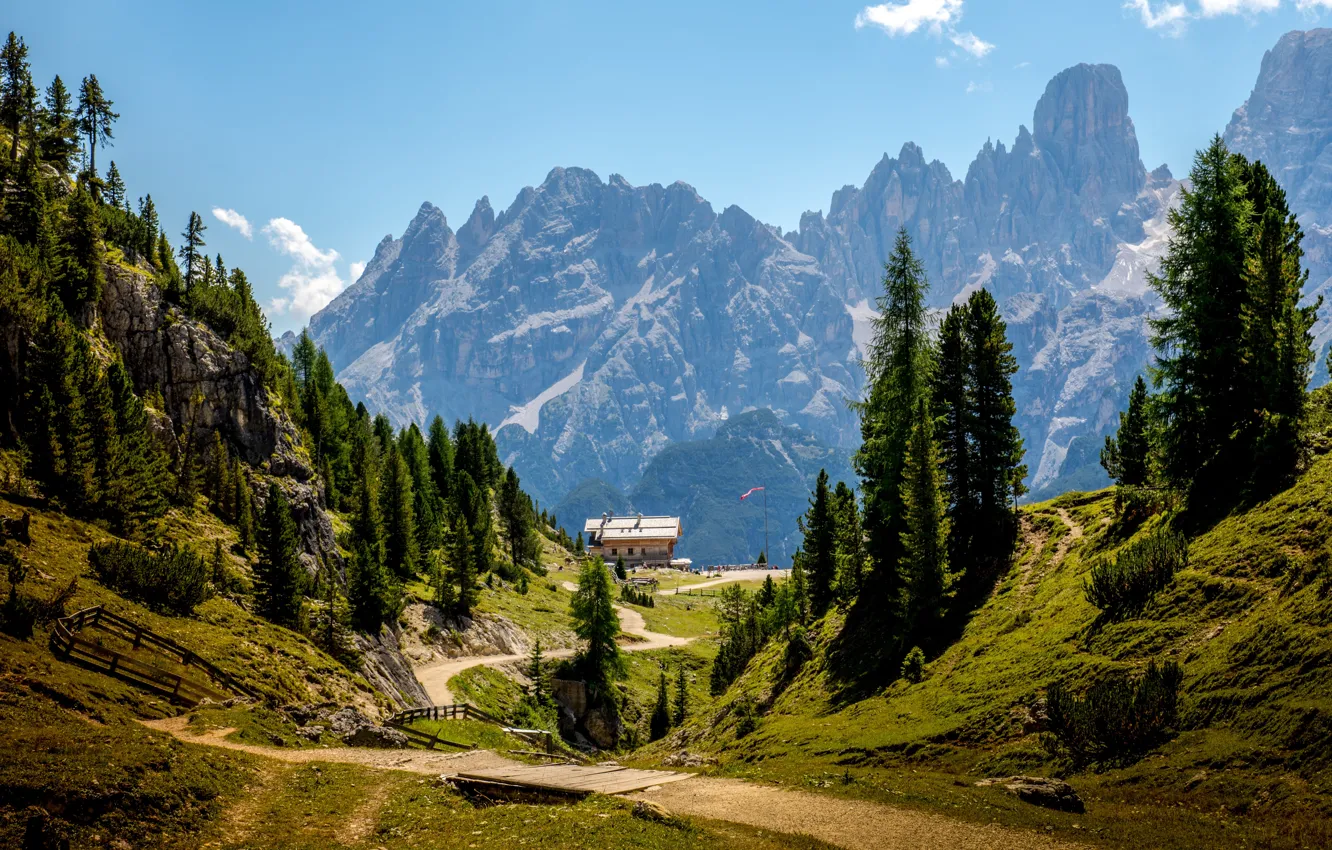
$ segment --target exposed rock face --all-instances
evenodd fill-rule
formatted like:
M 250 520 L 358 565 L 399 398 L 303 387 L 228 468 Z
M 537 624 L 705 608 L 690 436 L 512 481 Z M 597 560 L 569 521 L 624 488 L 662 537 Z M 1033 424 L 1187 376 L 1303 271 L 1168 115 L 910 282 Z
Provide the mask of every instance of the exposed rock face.
M 396 627 L 385 626 L 378 635 L 355 634 L 356 649 L 362 653 L 362 673 L 373 686 L 387 697 L 396 707 L 424 707 L 432 704 L 428 693 L 416 678 L 411 665 L 400 649 L 400 637 Z
M 855 446 L 860 434 L 845 401 L 861 391 L 860 355 L 870 336 L 871 310 L 898 227 L 905 227 L 931 276 L 930 304 L 940 308 L 984 285 L 1000 299 L 1023 371 L 1016 389 L 1034 489 L 1058 489 L 1065 480 L 1102 484 L 1094 449 L 1146 360 L 1142 327 L 1152 305 L 1143 276 L 1164 248 L 1164 213 L 1179 186 L 1164 168 L 1148 174 L 1141 161 L 1122 79 L 1112 66 L 1079 65 L 1054 78 L 1035 109 L 1033 132 L 1021 127 L 1012 148 L 987 142 L 961 181 L 911 143 L 876 165 L 863 186 L 838 189 L 827 213 L 806 213 L 797 231 L 782 233 L 733 206 L 718 214 L 685 183 L 634 187 L 615 174 L 606 182 L 583 169 L 555 169 L 537 188 L 526 188 L 498 218 L 484 198 L 456 236 L 436 208 L 426 203 L 400 239 L 385 238 L 362 278 L 310 322 L 350 391 L 398 421 L 476 416 L 498 426 L 501 450 L 540 501 L 552 505 L 585 479 L 600 478 L 626 492 L 665 444 L 707 437 L 729 416 L 760 407 L 834 445 Z M 1103 312 L 1113 318 L 1098 335 L 1087 329 Z
M 1085 811 L 1084 803 L 1069 784 L 1063 780 L 1028 776 L 1013 776 L 1008 778 L 982 780 L 975 783 L 977 787 L 1000 786 L 1011 794 L 1028 803 L 1039 806 L 1067 812 L 1081 813 Z
M 1305 264 L 1311 273 L 1305 296 L 1309 298 L 1332 295 L 1332 29 L 1288 32 L 1264 57 L 1257 82 L 1247 102 L 1235 112 L 1223 135 L 1230 149 L 1264 162 L 1286 191 L 1291 209 L 1296 213 L 1305 232 Z M 1325 309 L 1313 331 L 1320 352 L 1316 362 L 1315 381 L 1321 384 L 1328 379 L 1324 357 L 1332 337 L 1332 324 Z

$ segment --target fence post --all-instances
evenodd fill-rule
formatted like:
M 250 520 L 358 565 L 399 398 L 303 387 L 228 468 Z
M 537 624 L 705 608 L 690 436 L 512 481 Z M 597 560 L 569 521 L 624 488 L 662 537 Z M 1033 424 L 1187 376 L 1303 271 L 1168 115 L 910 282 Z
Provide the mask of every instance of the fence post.
M 137 650 L 141 647 L 141 643 L 144 629 L 141 626 L 136 628 L 135 638 L 133 642 L 133 649 Z

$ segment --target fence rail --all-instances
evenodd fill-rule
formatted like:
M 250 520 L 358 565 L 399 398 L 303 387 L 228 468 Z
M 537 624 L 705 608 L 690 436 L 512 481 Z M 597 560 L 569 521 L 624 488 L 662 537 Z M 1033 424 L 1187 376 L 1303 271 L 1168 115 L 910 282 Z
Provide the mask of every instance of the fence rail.
M 554 733 L 548 730 L 514 728 L 495 717 L 467 703 L 460 703 L 407 709 L 396 713 L 386 720 L 386 724 L 402 730 L 414 743 L 433 749 L 436 743 L 466 749 L 474 749 L 472 745 L 459 744 L 440 737 L 438 730 L 434 736 L 413 728 L 409 725 L 416 720 L 473 720 L 497 725 L 506 733 L 545 748 L 545 756 L 561 755 L 556 746 Z M 572 757 L 566 753 L 562 757 Z
M 52 650 L 67 659 L 74 659 L 97 670 L 129 681 L 191 706 L 205 699 L 222 702 L 238 694 L 253 698 L 254 694 L 231 677 L 187 649 L 137 623 L 115 614 L 100 606 L 93 606 L 56 621 L 51 637 Z M 134 650 L 146 647 L 173 658 L 183 666 L 196 668 L 235 693 L 228 693 L 219 688 L 158 667 L 80 637 L 78 633 L 86 628 L 96 628 L 128 641 Z

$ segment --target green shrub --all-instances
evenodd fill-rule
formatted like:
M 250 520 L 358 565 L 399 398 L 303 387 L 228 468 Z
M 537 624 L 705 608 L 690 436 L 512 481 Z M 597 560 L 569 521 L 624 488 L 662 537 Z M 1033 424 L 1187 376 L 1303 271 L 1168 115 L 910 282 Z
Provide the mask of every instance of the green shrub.
M 1155 594 L 1169 585 L 1177 571 L 1188 565 L 1188 542 L 1183 536 L 1175 532 L 1162 530 L 1130 543 L 1123 547 L 1113 560 L 1103 559 L 1093 564 L 1090 579 L 1084 582 L 1085 597 L 1111 620 L 1120 620 L 1140 612 Z
M 187 615 L 210 596 L 209 580 L 212 571 L 203 559 L 190 550 L 172 545 L 160 552 L 154 552 L 132 544 L 115 541 L 92 546 L 87 557 L 98 580 L 128 597 L 140 601 L 151 608 L 181 615 Z
M 901 676 L 909 682 L 918 683 L 924 678 L 925 655 L 919 647 L 914 647 L 907 654 L 901 665 Z
M 752 696 L 744 694 L 736 702 L 733 709 L 736 718 L 735 735 L 737 739 L 743 738 L 757 729 L 758 721 L 758 708 L 756 702 Z
M 1153 748 L 1166 739 L 1178 715 L 1178 694 L 1183 675 L 1178 663 L 1167 662 L 1159 668 L 1153 660 L 1141 677 L 1135 678 L 1121 671 L 1111 674 L 1092 685 L 1081 699 L 1060 683 L 1052 684 L 1047 692 L 1048 727 L 1051 732 L 1046 744 L 1054 753 L 1063 749 L 1077 766 L 1093 763 L 1123 763 Z
M 808 660 L 813 657 L 813 648 L 810 642 L 806 631 L 803 627 L 797 626 L 792 630 L 784 651 L 783 662 L 784 673 L 787 678 L 794 677 Z

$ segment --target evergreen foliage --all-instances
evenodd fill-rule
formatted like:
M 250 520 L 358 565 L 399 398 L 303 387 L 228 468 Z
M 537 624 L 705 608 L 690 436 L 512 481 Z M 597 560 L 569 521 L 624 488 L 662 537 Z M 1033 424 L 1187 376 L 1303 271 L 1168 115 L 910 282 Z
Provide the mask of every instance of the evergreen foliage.
M 393 574 L 401 580 L 408 579 L 416 573 L 419 554 L 416 537 L 414 496 L 412 479 L 405 460 L 395 446 L 391 446 L 385 461 L 381 486 L 381 512 L 384 519 L 386 565 Z
M 901 564 L 907 608 L 907 632 L 918 642 L 937 642 L 937 624 L 942 619 L 951 584 L 947 548 L 949 522 L 946 516 L 939 470 L 939 459 L 933 431 L 933 423 L 925 400 L 921 398 L 910 438 L 902 490 L 905 525 L 902 541 L 903 555 Z
M 11 31 L 0 53 L 0 122 L 9 132 L 11 137 L 10 160 L 17 161 L 19 157 L 20 131 L 22 126 L 32 115 L 28 91 L 31 86 L 30 65 L 27 58 L 28 48 L 24 40 Z
M 42 159 L 53 166 L 61 175 L 70 172 L 74 157 L 78 151 L 79 131 L 75 121 L 72 96 L 58 74 L 45 91 L 44 108 L 40 116 L 40 150 Z
M 829 488 L 829 480 L 826 471 L 821 469 L 817 478 L 814 492 L 810 499 L 810 505 L 803 518 L 798 519 L 798 524 L 803 536 L 801 550 L 796 554 L 808 576 L 810 605 L 815 616 L 821 615 L 833 601 L 837 572 L 837 529 Z
M 671 727 L 671 718 L 668 691 L 668 682 L 664 668 L 660 674 L 658 689 L 654 709 L 650 718 L 649 731 L 651 741 L 656 741 L 666 736 Z
M 1119 487 L 1140 487 L 1147 484 L 1149 473 L 1148 392 L 1142 376 L 1138 376 L 1130 393 L 1127 412 L 1120 412 L 1117 434 L 1113 436 L 1107 436 L 1100 457 L 1101 465 Z
M 130 543 L 111 541 L 92 545 L 88 553 L 89 563 L 94 574 L 101 583 L 154 609 L 180 615 L 190 615 L 198 605 L 207 600 L 211 594 L 209 584 L 212 570 L 199 555 L 189 549 L 169 546 L 157 553 Z
M 682 663 L 677 669 L 675 697 L 672 706 L 672 712 L 671 721 L 674 726 L 683 726 L 689 712 L 688 705 L 688 693 L 685 667 Z
M 1113 560 L 1104 558 L 1093 563 L 1089 579 L 1083 583 L 1087 599 L 1111 621 L 1120 620 L 1142 611 L 1154 595 L 1169 586 L 1177 572 L 1188 566 L 1188 541 L 1176 531 L 1160 529 L 1147 536 L 1136 539 L 1119 550 Z
M 577 656 L 576 665 L 588 683 L 589 695 L 594 704 L 605 707 L 614 706 L 613 682 L 624 675 L 624 664 L 616 640 L 620 632 L 620 623 L 613 604 L 613 586 L 609 572 L 601 558 L 594 558 L 585 562 L 580 571 L 577 591 L 570 602 L 575 634 L 586 643 Z
M 110 147 L 113 139 L 113 124 L 120 116 L 110 108 L 115 104 L 106 97 L 95 74 L 84 78 L 81 84 L 78 105 L 75 114 L 78 129 L 87 141 L 88 149 L 88 174 L 95 176 L 97 172 L 96 165 L 96 151 L 99 143 L 104 147 Z
M 255 570 L 257 603 L 263 616 L 275 623 L 295 628 L 300 626 L 303 613 L 303 596 L 307 578 L 299 557 L 299 539 L 289 503 L 276 482 L 270 484 L 265 504 L 259 544 L 259 559 Z
M 1155 747 L 1167 738 L 1178 717 L 1178 693 L 1184 674 L 1176 662 L 1169 661 L 1159 667 L 1153 660 L 1139 678 L 1117 670 L 1098 680 L 1079 698 L 1063 683 L 1055 683 L 1047 690 L 1048 746 L 1066 752 L 1076 766 L 1094 763 L 1114 764 L 1127 762 Z

